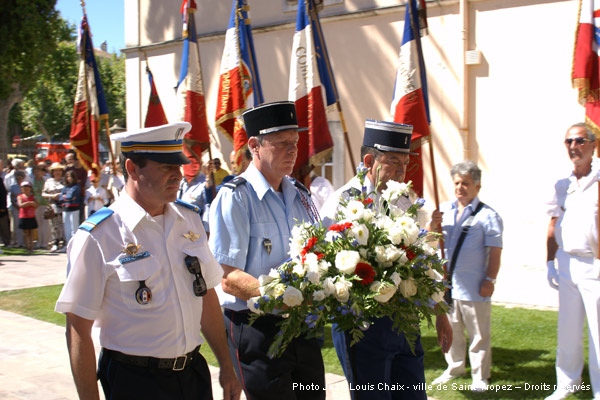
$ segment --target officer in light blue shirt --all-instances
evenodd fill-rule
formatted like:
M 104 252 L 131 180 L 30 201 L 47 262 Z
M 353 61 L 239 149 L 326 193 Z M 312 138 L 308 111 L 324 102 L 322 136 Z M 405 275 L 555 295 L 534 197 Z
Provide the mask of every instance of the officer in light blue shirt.
M 294 102 L 278 102 L 265 104 L 245 112 L 243 117 L 253 161 L 243 174 L 224 185 L 213 202 L 210 211 L 210 248 L 224 270 L 222 288 L 226 295 L 222 300 L 230 352 L 248 399 L 325 399 L 324 369 L 320 348 L 316 339 L 299 338 L 293 341 L 281 357 L 272 359 L 267 356 L 267 350 L 279 331 L 277 324 L 281 318 L 277 316 L 262 316 L 252 326 L 248 324 L 249 312 L 245 302 L 250 298 L 260 295 L 258 277 L 288 260 L 289 242 L 292 228 L 299 222 L 316 222 L 317 214 L 311 201 L 309 191 L 299 183 L 287 176 L 292 173 L 297 154 L 298 127 Z

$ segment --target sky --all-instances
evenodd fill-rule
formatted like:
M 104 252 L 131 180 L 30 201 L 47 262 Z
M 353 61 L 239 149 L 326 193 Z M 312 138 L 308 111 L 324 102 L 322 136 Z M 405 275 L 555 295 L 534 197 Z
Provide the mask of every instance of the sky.
M 108 48 L 108 52 L 118 52 L 125 47 L 124 28 L 124 0 L 90 0 L 85 2 L 85 7 L 92 36 L 92 40 L 94 47 L 99 48 L 102 42 L 107 41 Z M 60 11 L 62 17 L 71 24 L 75 24 L 78 30 L 83 14 L 80 0 L 57 0 L 56 9 Z

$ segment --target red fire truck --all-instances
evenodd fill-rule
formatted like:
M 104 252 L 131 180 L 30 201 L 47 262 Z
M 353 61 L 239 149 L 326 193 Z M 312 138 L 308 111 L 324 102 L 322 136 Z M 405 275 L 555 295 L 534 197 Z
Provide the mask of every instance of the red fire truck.
M 68 152 L 71 148 L 70 142 L 38 142 L 36 145 L 36 154 L 42 154 L 44 159 L 49 159 L 53 162 L 61 162 L 65 157 Z

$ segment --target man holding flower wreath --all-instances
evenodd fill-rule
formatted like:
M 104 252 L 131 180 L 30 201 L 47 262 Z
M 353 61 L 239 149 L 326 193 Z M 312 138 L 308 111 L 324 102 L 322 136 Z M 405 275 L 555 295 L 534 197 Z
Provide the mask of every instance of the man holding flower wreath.
M 248 139 L 248 147 L 254 158 L 244 173 L 224 185 L 213 202 L 210 211 L 210 248 L 224 269 L 222 288 L 225 295 L 221 300 L 224 311 L 230 353 L 247 398 L 252 399 L 325 399 L 324 367 L 319 345 L 316 339 L 295 338 L 280 358 L 271 358 L 267 351 L 279 333 L 278 322 L 282 321 L 282 316 L 266 315 L 249 324 L 250 313 L 246 300 L 260 295 L 258 278 L 288 260 L 292 227 L 299 222 L 315 222 L 317 218 L 308 189 L 287 176 L 292 173 L 297 154 L 298 126 L 294 102 L 277 102 L 262 105 L 245 112 L 243 117 Z
M 364 337 L 356 344 L 350 345 L 351 338 L 348 331 L 337 332 L 334 325 L 332 334 L 335 347 L 350 387 L 353 400 L 378 399 L 426 399 L 424 367 L 424 352 L 418 334 L 412 349 L 404 333 L 394 331 L 391 318 L 380 318 L 373 322 L 364 332 Z M 368 193 L 376 192 L 379 199 L 390 181 L 403 182 L 407 165 L 409 161 L 412 126 L 390 122 L 367 120 L 361 150 L 362 168 L 366 169 L 364 188 L 357 175 L 335 193 L 324 205 L 321 211 L 324 225 L 330 225 L 334 223 L 341 199 L 353 197 L 362 191 Z M 452 332 L 446 314 L 440 314 L 436 319 L 436 326 L 438 333 L 438 340 L 444 352 L 448 350 L 452 341 Z M 402 195 L 393 205 L 404 213 L 416 200 Z M 442 216 L 436 209 L 432 216 L 431 228 L 439 228 Z M 388 208 L 387 204 L 378 199 L 373 203 Z M 402 389 L 393 391 L 393 387 Z

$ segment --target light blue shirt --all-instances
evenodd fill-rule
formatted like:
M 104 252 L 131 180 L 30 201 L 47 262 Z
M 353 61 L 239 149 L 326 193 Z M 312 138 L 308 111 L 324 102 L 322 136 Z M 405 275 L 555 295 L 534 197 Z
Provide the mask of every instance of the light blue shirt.
M 484 205 L 474 218 L 458 254 L 452 278 L 452 298 L 457 300 L 489 302 L 491 298 L 479 296 L 481 282 L 485 279 L 488 263 L 489 247 L 502 247 L 502 237 L 503 225 L 501 217 L 489 206 Z M 476 197 L 464 210 L 459 220 L 457 220 L 457 201 L 442 204 L 441 209 L 443 213 L 442 226 L 444 238 L 445 256 L 448 260 L 452 260 L 453 253 L 462 231 L 462 227 L 479 203 L 479 199 Z
M 206 179 L 204 174 L 199 174 L 193 179 L 189 183 L 184 179 L 181 180 L 180 186 L 178 194 L 178 198 L 191 204 L 193 204 L 203 209 L 205 204 L 204 195 L 204 184 Z
M 301 222 L 312 222 L 307 209 L 312 204 L 308 193 L 301 193 L 290 178 L 285 177 L 282 182 L 283 201 L 255 166 L 251 164 L 241 176 L 248 182 L 239 185 L 234 189 L 226 185 L 219 191 L 210 208 L 210 234 L 209 246 L 218 262 L 240 269 L 257 278 L 262 274 L 268 274 L 271 268 L 275 268 L 289 258 L 289 243 L 292 227 Z M 221 305 L 226 308 L 239 311 L 247 309 L 246 301 L 230 296 L 222 296 Z M 270 253 L 267 249 L 270 242 Z

